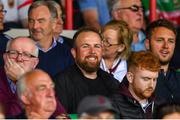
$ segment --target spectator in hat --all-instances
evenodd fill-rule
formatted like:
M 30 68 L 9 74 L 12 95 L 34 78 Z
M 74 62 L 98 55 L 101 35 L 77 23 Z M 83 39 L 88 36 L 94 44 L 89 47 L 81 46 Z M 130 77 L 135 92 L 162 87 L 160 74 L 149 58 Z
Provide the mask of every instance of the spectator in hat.
M 115 117 L 116 110 L 114 108 L 111 103 L 109 99 L 105 97 L 100 95 L 95 95 L 97 96 L 88 96 L 83 99 L 78 106 L 77 113 L 79 114 L 79 118 L 82 119 L 114 119 Z

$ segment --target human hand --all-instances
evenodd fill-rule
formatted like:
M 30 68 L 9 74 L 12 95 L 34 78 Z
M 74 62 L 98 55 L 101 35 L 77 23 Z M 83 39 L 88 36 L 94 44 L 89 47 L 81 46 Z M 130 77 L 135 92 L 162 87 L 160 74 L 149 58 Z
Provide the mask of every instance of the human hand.
M 14 61 L 12 60 L 7 56 L 6 55 L 6 59 L 4 67 L 7 77 L 13 81 L 14 82 L 16 82 L 20 76 L 24 74 L 25 72 L 25 70 L 18 64 Z

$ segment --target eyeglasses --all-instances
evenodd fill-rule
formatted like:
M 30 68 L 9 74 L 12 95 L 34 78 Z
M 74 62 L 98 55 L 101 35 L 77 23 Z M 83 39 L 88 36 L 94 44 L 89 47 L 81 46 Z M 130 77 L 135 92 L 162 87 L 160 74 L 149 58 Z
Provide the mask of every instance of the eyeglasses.
M 104 46 L 107 47 L 115 46 L 116 45 L 120 45 L 118 44 L 113 44 L 109 43 L 108 39 L 103 39 L 103 41 L 102 41 Z
M 140 10 L 139 9 L 142 11 L 145 9 L 141 6 L 133 5 L 132 6 L 123 8 L 117 8 L 117 10 L 124 9 L 128 9 L 132 11 L 132 12 L 136 12 Z
M 15 50 L 10 50 L 5 52 L 8 53 L 9 57 L 12 59 L 17 59 L 18 56 L 21 55 L 22 60 L 28 61 L 29 60 L 32 58 L 38 58 L 34 55 L 29 54 L 31 53 L 23 52 L 21 53 Z
M 1 14 L 2 12 L 4 16 L 7 12 L 6 10 L 5 10 L 0 10 Z

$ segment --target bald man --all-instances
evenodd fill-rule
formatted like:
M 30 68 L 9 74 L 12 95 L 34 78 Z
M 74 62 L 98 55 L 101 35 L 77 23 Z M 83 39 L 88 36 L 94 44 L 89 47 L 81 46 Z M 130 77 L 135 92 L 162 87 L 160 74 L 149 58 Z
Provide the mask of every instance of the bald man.
M 20 115 L 19 117 L 25 119 L 25 118 L 32 119 L 46 119 L 50 118 L 53 113 L 56 109 L 56 104 L 57 106 L 54 89 L 54 84 L 51 79 L 49 75 L 45 72 L 37 69 L 38 70 L 35 70 L 28 72 L 25 74 L 18 80 L 17 85 L 17 92 L 20 99 L 23 104 L 25 109 L 25 113 Z

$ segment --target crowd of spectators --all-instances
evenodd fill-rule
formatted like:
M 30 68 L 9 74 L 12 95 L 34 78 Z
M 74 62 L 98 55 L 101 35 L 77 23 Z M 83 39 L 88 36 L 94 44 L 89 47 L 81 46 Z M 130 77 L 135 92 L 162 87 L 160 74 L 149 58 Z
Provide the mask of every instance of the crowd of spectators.
M 66 22 L 64 18 L 65 0 L 0 0 L 0 114 L 0 118 L 25 119 L 55 119 L 69 119 L 71 114 L 76 114 L 79 119 L 106 119 L 123 118 L 127 119 L 168 118 L 180 118 L 180 67 L 178 54 L 180 46 L 179 42 L 180 38 L 179 28 L 176 28 L 172 22 L 166 19 L 161 18 L 149 23 L 145 23 L 145 19 L 143 5 L 141 0 L 73 0 L 73 5 L 75 5 L 75 22 L 77 30 L 72 39 L 65 37 L 61 35 Z M 29 36 L 13 38 L 3 33 L 12 28 L 25 28 L 29 30 Z

